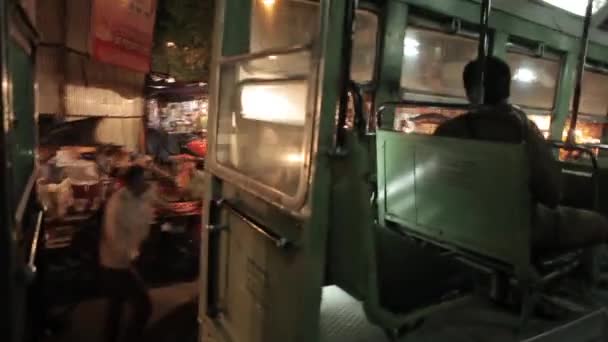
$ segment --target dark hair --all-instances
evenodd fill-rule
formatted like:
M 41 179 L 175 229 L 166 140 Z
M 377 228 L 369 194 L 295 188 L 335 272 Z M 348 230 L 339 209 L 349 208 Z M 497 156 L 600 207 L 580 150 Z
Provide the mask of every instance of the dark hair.
M 124 180 L 126 185 L 128 186 L 132 186 L 136 184 L 143 179 L 145 171 L 143 167 L 136 165 L 128 168 L 124 175 Z
M 484 87 L 484 103 L 492 105 L 508 99 L 510 97 L 511 75 L 511 70 L 507 63 L 496 57 L 492 56 L 488 56 L 486 60 Z M 465 68 L 463 74 L 463 79 L 465 88 L 468 94 L 474 89 L 481 66 L 479 60 L 475 60 L 468 63 Z

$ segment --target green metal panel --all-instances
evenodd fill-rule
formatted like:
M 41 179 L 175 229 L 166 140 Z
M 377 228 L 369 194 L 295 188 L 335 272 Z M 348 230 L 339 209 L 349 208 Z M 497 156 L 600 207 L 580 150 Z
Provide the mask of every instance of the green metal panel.
M 14 177 L 13 199 L 18 202 L 24 191 L 29 178 L 34 169 L 34 152 L 36 140 L 35 104 L 34 87 L 34 67 L 32 58 L 21 46 L 10 40 L 8 52 L 9 66 L 12 88 L 12 103 L 14 116 L 12 133 L 12 154 Z
M 393 171 L 382 180 L 381 185 L 386 194 L 387 219 L 400 224 L 410 230 L 441 242 L 456 246 L 518 266 L 526 267 L 530 261 L 530 215 L 531 201 L 528 187 L 527 164 L 523 145 L 503 144 L 416 135 L 407 135 L 396 132 L 380 131 L 377 136 L 379 149 L 384 147 L 384 151 L 378 151 L 378 169 L 383 170 L 391 167 Z M 404 191 L 405 186 L 411 191 Z
M 365 142 L 354 132 L 348 132 L 345 141 L 349 154 L 345 157 L 335 161 L 332 167 L 333 183 L 331 187 L 331 227 L 329 234 L 328 253 L 327 257 L 328 283 L 337 285 L 355 297 L 361 300 L 368 300 L 371 292 L 376 291 L 375 284 L 375 246 L 373 214 L 370 200 L 372 193 L 372 188 L 368 178 L 370 162 L 368 158 Z
M 407 6 L 403 3 L 395 1 L 388 1 L 383 10 L 384 15 L 383 28 L 383 37 L 381 47 L 379 68 L 378 72 L 379 78 L 379 84 L 375 99 L 376 110 L 383 102 L 400 99 L 400 84 L 403 56 L 403 44 L 408 13 Z M 394 116 L 392 112 L 387 111 L 383 117 L 383 126 L 388 125 L 392 126 Z
M 14 296 L 15 285 L 14 276 L 16 272 L 14 235 L 13 228 L 13 212 L 9 196 L 11 181 L 12 177 L 8 164 L 9 153 L 5 147 L 8 143 L 7 126 L 9 114 L 8 101 L 8 86 L 9 82 L 7 74 L 6 49 L 8 35 L 7 14 L 7 1 L 0 1 L 0 126 L 0 146 L 4 147 L 0 151 L 0 193 L 2 193 L 2 206 L 0 210 L 0 304 L 0 341 L 15 342 L 15 336 L 17 332 L 17 319 L 14 311 L 19 301 Z
M 561 140 L 564 127 L 570 113 L 570 99 L 572 98 L 574 91 L 576 67 L 578 63 L 577 56 L 577 50 L 573 50 L 566 55 L 563 65 L 557 90 L 556 91 L 555 107 L 553 113 L 550 129 L 550 138 L 557 140 Z
M 237 55 L 249 52 L 249 31 L 251 19 L 251 1 L 231 0 L 225 0 L 225 10 L 222 24 L 223 34 L 222 47 L 221 51 L 223 56 Z
M 508 32 L 500 31 L 495 31 L 493 37 L 493 45 L 492 54 L 497 57 L 502 59 L 506 59 L 507 53 L 507 45 L 509 38 Z

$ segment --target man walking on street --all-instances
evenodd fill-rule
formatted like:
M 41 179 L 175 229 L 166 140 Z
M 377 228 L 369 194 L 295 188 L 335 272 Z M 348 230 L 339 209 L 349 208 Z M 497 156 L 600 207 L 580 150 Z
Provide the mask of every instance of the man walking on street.
M 132 264 L 139 255 L 141 243 L 147 238 L 150 225 L 154 218 L 154 194 L 145 182 L 144 175 L 144 169 L 140 166 L 131 166 L 124 176 L 125 186 L 114 193 L 108 201 L 104 215 L 99 252 L 101 271 L 101 275 L 108 299 L 108 304 L 105 331 L 105 341 L 110 342 L 117 342 L 120 334 L 120 324 L 125 303 L 130 303 L 133 307 L 133 315 L 126 329 L 126 341 L 140 341 L 145 327 L 151 314 L 151 302 L 146 286 Z

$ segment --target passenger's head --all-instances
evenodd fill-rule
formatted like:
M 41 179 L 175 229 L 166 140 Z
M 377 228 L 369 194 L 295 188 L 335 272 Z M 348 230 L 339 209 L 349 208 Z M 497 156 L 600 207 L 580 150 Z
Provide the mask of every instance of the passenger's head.
M 485 104 L 494 105 L 504 102 L 510 97 L 511 75 L 511 70 L 507 63 L 496 57 L 488 56 L 486 60 L 484 87 Z M 481 67 L 479 60 L 475 60 L 468 63 L 465 68 L 463 74 L 463 80 L 467 96 L 470 102 L 477 103 L 480 95 L 480 90 L 476 85 L 479 72 Z
M 143 167 L 135 165 L 137 166 L 131 166 L 126 172 L 124 176 L 125 185 L 134 195 L 138 196 L 144 193 L 146 189 L 145 177 L 145 171 Z

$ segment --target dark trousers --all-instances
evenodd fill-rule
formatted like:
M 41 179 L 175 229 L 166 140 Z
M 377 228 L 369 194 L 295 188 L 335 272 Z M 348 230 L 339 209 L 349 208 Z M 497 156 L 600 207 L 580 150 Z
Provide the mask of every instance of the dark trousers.
M 125 340 L 131 342 L 137 342 L 142 340 L 143 331 L 151 315 L 151 301 L 146 287 L 138 273 L 132 269 L 110 269 L 101 267 L 103 284 L 108 300 L 105 327 L 105 341 L 110 342 L 117 342 L 120 334 L 120 324 L 123 314 L 125 303 L 130 303 L 133 308 L 133 315 L 129 321 L 125 331 L 126 335 Z
M 585 252 L 581 267 L 582 274 L 591 284 L 596 284 L 599 279 L 599 268 L 604 261 L 601 260 L 601 246 L 608 244 L 608 219 L 601 214 L 592 211 L 562 206 L 552 209 L 539 205 L 536 211 L 536 220 L 534 224 L 533 241 L 535 252 L 539 255 L 546 253 L 564 252 L 583 248 Z
M 566 251 L 574 249 L 593 247 L 608 243 L 608 219 L 601 214 L 592 211 L 561 206 L 551 209 L 538 204 L 536 212 L 536 219 L 534 225 L 534 233 L 533 240 L 536 247 L 542 250 L 549 250 Z

